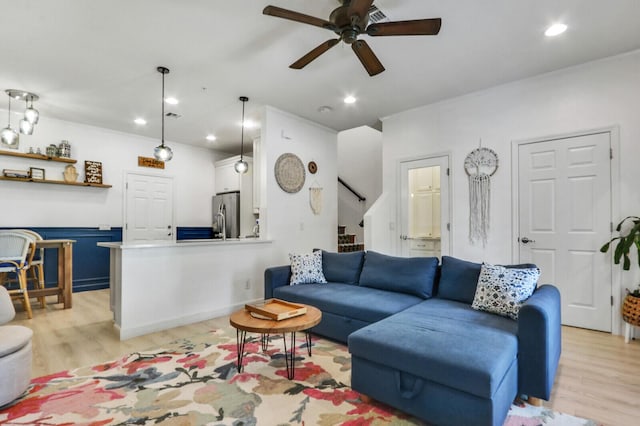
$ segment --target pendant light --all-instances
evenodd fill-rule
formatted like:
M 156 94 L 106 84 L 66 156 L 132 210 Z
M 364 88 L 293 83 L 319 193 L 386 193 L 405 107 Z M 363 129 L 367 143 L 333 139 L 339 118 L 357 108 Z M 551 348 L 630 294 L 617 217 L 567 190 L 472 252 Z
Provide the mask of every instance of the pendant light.
M 242 96 L 238 98 L 242 102 L 242 106 L 241 139 L 241 152 L 240 159 L 234 164 L 234 168 L 237 173 L 242 174 L 246 173 L 248 169 L 248 163 L 243 160 L 243 150 L 244 128 L 245 122 L 244 118 L 245 114 L 245 103 L 250 99 L 246 96 Z
M 27 98 L 29 99 L 31 103 L 29 107 L 25 110 L 24 117 L 24 118 L 34 126 L 38 123 L 39 117 L 39 111 L 33 108 L 34 95 L 32 95 Z
M 34 123 L 33 123 L 27 119 L 28 102 L 25 99 L 25 104 L 27 108 L 25 111 L 25 116 L 20 120 L 19 125 L 20 133 L 24 134 L 29 135 L 33 134 L 34 127 Z
M 11 96 L 9 96 L 8 111 L 8 126 L 0 131 L 0 140 L 2 144 L 8 146 L 6 147 L 17 149 L 19 145 L 19 136 L 17 132 L 12 129 L 10 124 L 11 110 Z
M 173 158 L 173 153 L 171 148 L 165 145 L 164 136 L 164 124 L 165 114 L 164 109 L 165 99 L 164 86 L 165 74 L 167 74 L 171 71 L 167 68 L 162 66 L 158 66 L 156 70 L 162 74 L 162 130 L 161 145 L 157 146 L 154 150 L 154 156 L 157 160 L 164 161 L 169 161 Z

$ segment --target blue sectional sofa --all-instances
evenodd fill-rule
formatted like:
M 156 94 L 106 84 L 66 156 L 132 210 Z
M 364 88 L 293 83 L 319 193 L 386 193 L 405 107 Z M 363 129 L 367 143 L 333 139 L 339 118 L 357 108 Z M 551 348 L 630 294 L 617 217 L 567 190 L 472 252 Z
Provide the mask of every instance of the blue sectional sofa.
M 322 267 L 327 283 L 289 285 L 291 270 L 290 265 L 268 268 L 265 272 L 265 298 L 277 298 L 315 306 L 323 312 L 322 321 L 312 332 L 347 344 L 352 357 L 352 389 L 434 424 L 443 425 L 502 425 L 515 396 L 523 395 L 549 400 L 561 351 L 560 294 L 553 285 L 540 285 L 521 307 L 517 320 L 471 308 L 482 264 L 444 256 L 440 265 L 437 258 L 398 258 L 374 252 L 332 253 L 322 251 Z M 521 269 L 535 265 L 512 265 Z

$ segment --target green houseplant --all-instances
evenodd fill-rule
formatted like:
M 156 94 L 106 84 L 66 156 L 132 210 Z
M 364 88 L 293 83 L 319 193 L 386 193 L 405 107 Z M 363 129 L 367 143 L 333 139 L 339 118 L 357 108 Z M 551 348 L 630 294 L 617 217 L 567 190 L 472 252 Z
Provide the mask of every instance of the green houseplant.
M 613 238 L 601 247 L 600 251 L 606 253 L 613 242 L 617 241 L 613 254 L 614 263 L 619 265 L 622 259 L 623 270 L 630 270 L 631 265 L 630 253 L 634 245 L 638 253 L 638 265 L 640 268 L 640 217 L 634 216 L 628 216 L 617 225 L 616 230 L 620 235 Z M 631 291 L 627 290 L 627 294 L 622 306 L 622 315 L 625 322 L 638 326 L 640 326 L 640 287 Z M 630 222 L 628 232 L 624 235 L 621 234 L 622 228 L 628 220 Z

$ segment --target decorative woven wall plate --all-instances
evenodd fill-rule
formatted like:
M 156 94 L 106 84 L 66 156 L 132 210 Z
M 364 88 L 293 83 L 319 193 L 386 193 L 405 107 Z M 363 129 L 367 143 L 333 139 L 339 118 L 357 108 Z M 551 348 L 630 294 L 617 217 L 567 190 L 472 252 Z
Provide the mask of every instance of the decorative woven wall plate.
M 291 153 L 284 153 L 276 161 L 274 169 L 276 181 L 283 191 L 290 193 L 298 193 L 302 188 L 305 181 L 305 168 L 299 157 Z

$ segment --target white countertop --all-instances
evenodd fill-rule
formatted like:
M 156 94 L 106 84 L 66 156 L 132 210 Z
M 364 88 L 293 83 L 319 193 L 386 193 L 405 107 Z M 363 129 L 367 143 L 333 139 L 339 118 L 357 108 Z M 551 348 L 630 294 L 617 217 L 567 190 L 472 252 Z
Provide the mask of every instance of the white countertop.
M 224 240 L 220 239 L 197 239 L 170 241 L 161 240 L 157 241 L 125 242 L 98 242 L 97 246 L 106 248 L 125 249 L 159 248 L 178 247 L 211 246 L 249 245 L 262 244 L 268 244 L 272 242 L 272 240 L 261 239 L 257 238 L 241 238 L 239 239 L 228 239 Z

